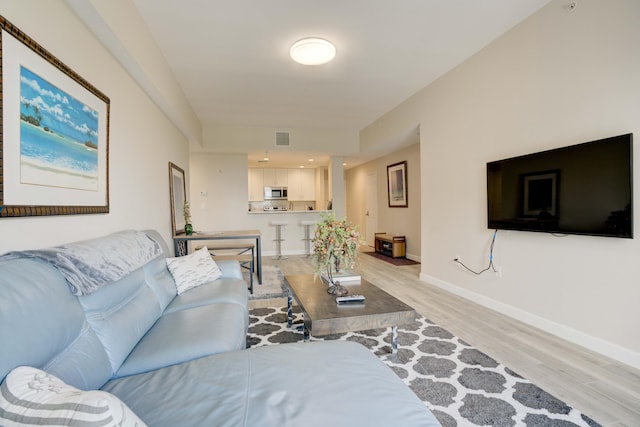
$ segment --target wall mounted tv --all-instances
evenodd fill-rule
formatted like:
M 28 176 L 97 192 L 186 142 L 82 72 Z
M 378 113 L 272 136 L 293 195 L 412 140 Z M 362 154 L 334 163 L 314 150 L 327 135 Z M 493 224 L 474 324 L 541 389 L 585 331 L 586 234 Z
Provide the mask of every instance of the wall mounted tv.
M 545 232 L 561 234 L 576 234 L 628 238 L 633 238 L 632 150 L 633 134 L 627 134 L 609 138 L 487 163 L 487 177 L 488 229 L 499 229 Z

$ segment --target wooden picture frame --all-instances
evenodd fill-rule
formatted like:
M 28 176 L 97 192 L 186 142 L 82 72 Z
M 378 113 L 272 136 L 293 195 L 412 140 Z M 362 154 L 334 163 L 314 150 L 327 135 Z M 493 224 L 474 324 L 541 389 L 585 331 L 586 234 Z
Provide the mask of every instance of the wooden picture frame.
M 0 123 L 0 217 L 13 217 L 109 213 L 109 186 L 108 159 L 110 99 L 7 20 L 0 16 Z
M 392 164 L 387 166 L 388 199 L 388 207 L 408 207 L 408 197 L 407 174 L 407 161 Z
M 170 191 L 171 215 L 173 235 L 184 234 L 186 223 L 184 216 L 184 205 L 186 201 L 186 191 L 185 174 L 184 170 L 173 163 L 169 162 L 169 177 Z

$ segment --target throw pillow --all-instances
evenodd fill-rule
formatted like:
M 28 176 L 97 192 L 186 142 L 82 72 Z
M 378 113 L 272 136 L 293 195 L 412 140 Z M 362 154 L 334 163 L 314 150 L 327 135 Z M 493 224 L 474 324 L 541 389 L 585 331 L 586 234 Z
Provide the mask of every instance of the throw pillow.
M 177 293 L 179 295 L 188 290 L 206 283 L 213 281 L 222 276 L 222 272 L 211 256 L 206 246 L 190 254 L 182 257 L 170 258 L 166 260 L 167 266 L 173 277 L 176 285 Z
M 13 426 L 72 425 L 91 425 L 141 427 L 146 426 L 126 405 L 115 396 L 107 392 L 94 390 L 88 391 L 83 391 L 68 385 L 56 377 L 33 367 L 22 366 L 14 369 L 10 372 L 0 386 L 0 425 L 9 427 Z

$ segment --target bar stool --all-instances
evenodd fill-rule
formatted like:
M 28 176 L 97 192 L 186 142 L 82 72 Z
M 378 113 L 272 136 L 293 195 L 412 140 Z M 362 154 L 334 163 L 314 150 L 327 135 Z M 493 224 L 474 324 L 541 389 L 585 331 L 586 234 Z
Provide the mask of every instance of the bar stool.
M 285 239 L 282 239 L 282 234 L 281 230 L 282 226 L 285 226 L 289 223 L 286 221 L 271 221 L 271 225 L 276 226 L 276 236 L 275 240 L 276 244 L 276 256 L 271 259 L 277 260 L 286 259 L 288 258 L 282 255 L 281 246 L 281 242 Z
M 305 243 L 305 254 L 301 257 L 306 258 L 311 256 L 311 252 L 310 243 L 313 239 L 311 237 L 311 226 L 315 226 L 317 223 L 317 221 L 306 220 L 300 222 L 300 226 L 301 225 L 305 227 L 304 234 L 304 238 L 302 239 Z

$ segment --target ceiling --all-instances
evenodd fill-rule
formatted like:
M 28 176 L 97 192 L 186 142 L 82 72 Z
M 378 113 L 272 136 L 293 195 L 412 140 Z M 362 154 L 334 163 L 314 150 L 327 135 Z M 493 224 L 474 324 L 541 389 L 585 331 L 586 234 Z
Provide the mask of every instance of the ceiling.
M 463 61 L 546 4 L 551 0 L 347 0 L 183 0 L 177 1 L 133 0 L 188 100 L 203 126 L 213 125 L 284 128 L 339 129 L 359 131 Z M 320 66 L 303 66 L 295 63 L 287 56 L 290 45 L 304 36 L 318 36 L 332 41 L 337 46 L 337 56 L 331 63 Z M 290 166 L 295 167 L 313 157 L 329 159 L 320 146 L 317 153 L 288 153 Z M 265 151 L 257 150 L 250 153 L 250 164 L 265 156 Z

